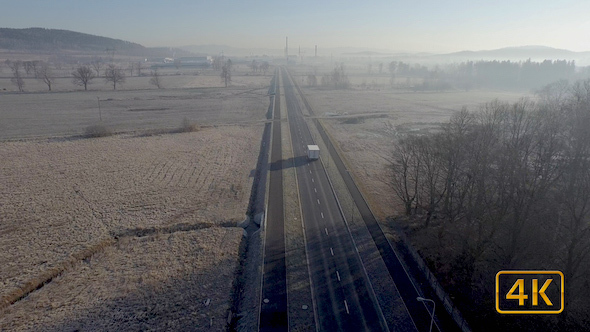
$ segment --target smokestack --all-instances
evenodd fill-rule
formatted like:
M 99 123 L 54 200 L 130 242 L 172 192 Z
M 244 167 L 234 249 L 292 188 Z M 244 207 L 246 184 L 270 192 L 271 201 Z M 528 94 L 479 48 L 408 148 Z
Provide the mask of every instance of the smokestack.
M 287 62 L 287 64 L 289 59 L 288 50 L 288 37 L 286 37 L 286 41 L 285 54 Z

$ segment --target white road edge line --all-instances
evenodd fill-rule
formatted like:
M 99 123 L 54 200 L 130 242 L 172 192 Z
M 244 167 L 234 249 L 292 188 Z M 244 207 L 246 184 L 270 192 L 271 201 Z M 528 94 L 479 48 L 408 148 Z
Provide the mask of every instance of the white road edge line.
M 345 299 L 344 302 L 347 314 L 350 314 L 349 309 L 347 303 L 347 302 Z

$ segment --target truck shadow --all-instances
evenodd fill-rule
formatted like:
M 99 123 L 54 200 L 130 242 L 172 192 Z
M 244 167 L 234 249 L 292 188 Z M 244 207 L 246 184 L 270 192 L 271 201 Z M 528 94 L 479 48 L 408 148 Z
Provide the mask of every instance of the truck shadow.
M 286 169 L 293 167 L 298 167 L 303 166 L 309 163 L 310 162 L 307 158 L 307 156 L 296 156 L 298 157 L 294 157 L 277 161 L 272 163 L 270 163 L 270 170 L 273 171 L 281 170 Z

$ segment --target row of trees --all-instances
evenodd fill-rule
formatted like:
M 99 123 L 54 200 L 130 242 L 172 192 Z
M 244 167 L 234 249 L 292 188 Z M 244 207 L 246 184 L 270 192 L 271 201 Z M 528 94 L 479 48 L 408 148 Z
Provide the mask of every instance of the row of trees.
M 480 61 L 474 62 L 470 61 L 451 66 L 446 71 L 445 78 L 453 82 L 456 86 L 468 88 L 478 86 L 488 87 L 513 88 L 539 88 L 552 82 L 563 79 L 571 79 L 575 78 L 576 68 L 574 61 L 558 60 L 546 60 L 542 62 L 534 62 L 530 60 L 522 62 L 500 61 Z
M 94 79 L 100 76 L 103 65 L 106 67 L 102 72 L 105 82 L 113 85 L 113 89 L 116 90 L 117 85 L 125 82 L 126 78 L 123 68 L 114 64 L 103 64 L 99 59 L 86 65 L 79 66 L 71 73 L 73 84 L 84 87 L 87 91 L 88 85 L 92 84 Z M 49 63 L 41 61 L 12 61 L 6 60 L 6 64 L 12 72 L 11 82 L 18 88 L 19 92 L 23 92 L 25 87 L 25 82 L 24 78 L 29 75 L 33 75 L 37 79 L 47 85 L 49 91 L 51 91 L 56 77 Z M 155 85 L 158 89 L 163 87 L 160 73 L 156 70 L 151 72 L 150 84 Z M 129 69 L 132 76 L 134 69 L 139 76 L 142 68 L 141 62 L 133 62 Z
M 510 89 L 536 89 L 555 81 L 563 79 L 574 79 L 576 75 L 575 61 L 557 60 L 545 60 L 541 62 L 535 62 L 530 60 L 520 62 L 502 61 L 468 61 L 457 64 L 429 67 L 419 64 L 412 64 L 401 61 L 391 61 L 387 66 L 392 87 L 396 85 L 395 77 L 407 77 L 406 86 L 415 90 L 445 90 L 455 88 L 468 90 L 472 88 L 483 87 Z M 384 63 L 377 63 L 377 71 L 379 75 L 384 74 Z M 374 66 L 370 62 L 367 66 L 367 73 L 370 75 L 374 74 Z M 418 84 L 410 84 L 410 79 L 420 79 Z
M 9 67 L 12 72 L 11 82 L 18 88 L 19 92 L 24 92 L 25 83 L 24 79 L 26 75 L 33 75 L 37 79 L 41 81 L 47 85 L 50 92 L 55 79 L 52 68 L 50 66 L 47 62 L 37 61 L 14 61 L 6 60 L 5 64 Z
M 500 61 L 469 61 L 442 67 L 436 66 L 431 68 L 418 64 L 411 65 L 400 61 L 390 61 L 388 68 L 392 85 L 395 77 L 408 77 L 421 78 L 432 86 L 423 86 L 418 88 L 429 90 L 433 88 L 438 89 L 439 87 L 469 89 L 476 87 L 491 87 L 495 88 L 522 89 L 539 88 L 557 80 L 574 78 L 576 69 L 575 61 L 557 60 L 546 60 L 542 62 L 534 62 L 529 60 L 522 62 Z
M 84 87 L 84 91 L 88 89 L 88 85 L 92 84 L 94 79 L 99 78 L 102 72 L 105 83 L 113 84 L 113 89 L 116 90 L 117 86 L 125 82 L 126 79 L 125 70 L 121 67 L 114 64 L 105 64 L 99 60 L 95 60 L 88 64 L 79 66 L 71 73 L 73 84 Z M 19 61 L 12 62 L 8 60 L 6 63 L 12 71 L 12 75 L 11 82 L 18 88 L 20 92 L 24 92 L 25 82 L 25 68 L 25 62 Z M 55 76 L 49 64 L 45 62 L 35 62 L 35 77 L 45 83 L 50 91 L 55 80 Z M 221 78 L 226 87 L 231 84 L 232 62 L 230 58 L 220 63 L 219 69 Z M 151 72 L 150 83 L 158 88 L 163 88 L 163 84 L 160 73 L 156 69 Z M 142 67 L 141 62 L 133 62 L 128 69 L 132 75 L 134 71 L 140 76 Z M 260 67 L 265 73 L 268 69 L 268 63 L 264 62 Z M 104 64 L 105 68 L 101 73 Z
M 323 74 L 320 82 L 323 87 L 328 87 L 336 89 L 346 89 L 350 87 L 350 82 L 347 74 L 345 68 L 344 64 L 340 64 L 335 66 L 335 67 L 331 72 Z M 310 86 L 317 86 L 318 83 L 317 74 L 316 72 L 307 74 L 307 84 Z
M 256 73 L 260 71 L 262 71 L 265 76 L 266 74 L 270 67 L 270 65 L 267 61 L 263 61 L 262 64 L 255 60 L 252 60 L 250 67 L 254 73 Z
M 421 234 L 429 234 L 430 241 L 420 244 L 433 268 L 439 272 L 439 277 L 475 321 L 473 325 L 482 328 L 493 320 L 494 285 L 489 278 L 501 269 L 542 269 L 561 270 L 567 279 L 566 312 L 561 315 L 561 323 L 567 323 L 576 328 L 590 320 L 590 305 L 585 300 L 590 294 L 588 274 L 590 270 L 590 124 L 590 79 L 570 85 L 564 80 L 545 87 L 538 103 L 524 100 L 511 104 L 494 101 L 483 106 L 480 112 L 473 113 L 465 109 L 455 115 L 438 133 L 402 137 L 396 140 L 391 167 L 391 184 L 408 217 L 421 221 Z M 541 330 L 549 328 L 544 321 L 537 327 Z

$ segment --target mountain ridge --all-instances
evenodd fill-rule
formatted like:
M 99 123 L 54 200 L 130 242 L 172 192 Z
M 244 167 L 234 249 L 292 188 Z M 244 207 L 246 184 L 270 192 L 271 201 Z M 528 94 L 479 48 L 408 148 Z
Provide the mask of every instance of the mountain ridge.
M 119 55 L 149 57 L 169 57 L 175 53 L 181 56 L 188 56 L 193 54 L 189 52 L 177 48 L 155 47 L 145 47 L 137 43 L 113 38 L 100 36 L 68 30 L 34 27 L 32 28 L 17 29 L 9 28 L 0 28 L 0 50 L 17 51 L 26 51 L 39 53 L 52 53 L 68 51 L 73 51 L 83 53 L 93 53 L 114 52 Z

